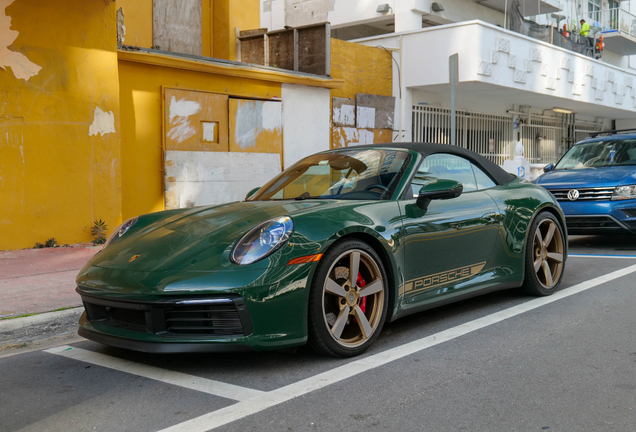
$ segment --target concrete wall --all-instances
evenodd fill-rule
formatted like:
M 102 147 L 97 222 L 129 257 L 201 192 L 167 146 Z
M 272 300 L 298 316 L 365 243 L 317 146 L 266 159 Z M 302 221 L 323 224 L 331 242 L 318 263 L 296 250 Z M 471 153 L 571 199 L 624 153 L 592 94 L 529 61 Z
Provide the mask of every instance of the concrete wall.
M 329 117 L 330 101 L 330 90 L 326 89 L 290 84 L 282 84 L 281 92 L 283 103 L 283 114 L 282 118 L 283 126 L 284 160 L 285 169 L 304 157 L 330 148 L 330 121 Z
M 515 99 L 510 103 L 543 106 L 547 108 L 558 106 L 571 109 L 582 114 L 613 118 L 621 118 L 630 115 L 636 105 L 636 74 L 632 73 L 569 51 L 480 22 L 467 22 L 458 24 L 437 27 L 404 34 L 402 70 L 403 86 L 426 91 L 448 93 L 448 56 L 459 52 L 459 95 L 470 94 L 483 98 L 488 97 L 490 102 L 498 96 L 493 92 L 506 92 L 506 97 Z M 360 41 L 366 45 L 398 46 L 399 35 L 385 38 L 374 38 Z M 430 64 L 439 65 L 431 69 Z M 500 93 L 498 99 L 504 98 Z
M 0 0 L 0 9 L 0 134 L 0 250 L 32 247 L 36 244 L 54 236 L 59 244 L 91 241 L 90 229 L 94 220 L 102 218 L 112 229 L 121 219 L 121 174 L 119 88 L 117 72 L 116 31 L 116 6 L 114 2 L 69 0 L 39 2 Z
M 281 29 L 286 25 L 295 26 L 329 21 L 334 29 L 345 27 L 394 19 L 395 23 L 394 31 L 398 32 L 418 29 L 422 27 L 422 18 L 435 23 L 441 24 L 478 19 L 497 25 L 503 25 L 503 13 L 499 12 L 473 1 L 461 0 L 446 0 L 442 3 L 445 9 L 441 12 L 435 12 L 431 11 L 432 0 L 304 0 L 261 0 L 260 18 L 261 26 L 274 30 Z M 377 12 L 378 5 L 389 4 L 391 10 L 385 14 Z

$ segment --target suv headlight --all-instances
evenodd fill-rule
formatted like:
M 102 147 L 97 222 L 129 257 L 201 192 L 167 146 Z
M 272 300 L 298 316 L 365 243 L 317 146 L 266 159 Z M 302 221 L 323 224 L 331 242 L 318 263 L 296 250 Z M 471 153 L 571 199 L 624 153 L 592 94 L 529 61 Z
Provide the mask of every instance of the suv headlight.
M 245 234 L 237 244 L 231 254 L 231 261 L 239 265 L 245 265 L 250 264 L 268 256 L 274 252 L 284 244 L 292 234 L 294 227 L 293 221 L 290 217 L 284 216 L 264 222 Z
M 104 248 L 108 246 L 111 242 L 116 240 L 125 234 L 138 220 L 139 216 L 132 218 L 125 221 L 121 224 L 113 231 L 104 244 Z
M 636 185 L 628 185 L 626 186 L 617 186 L 614 191 L 611 200 L 621 200 L 636 199 Z

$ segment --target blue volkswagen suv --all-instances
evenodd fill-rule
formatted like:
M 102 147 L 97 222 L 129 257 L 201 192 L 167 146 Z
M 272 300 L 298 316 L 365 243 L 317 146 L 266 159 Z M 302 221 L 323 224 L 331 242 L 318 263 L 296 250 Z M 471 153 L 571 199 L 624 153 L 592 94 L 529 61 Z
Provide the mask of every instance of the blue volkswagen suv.
M 556 165 L 551 164 L 544 168 L 545 173 L 534 182 L 544 187 L 556 197 L 564 212 L 569 234 L 604 234 L 627 233 L 636 234 L 636 129 L 608 131 L 595 133 L 588 138 L 574 145 L 559 161 Z

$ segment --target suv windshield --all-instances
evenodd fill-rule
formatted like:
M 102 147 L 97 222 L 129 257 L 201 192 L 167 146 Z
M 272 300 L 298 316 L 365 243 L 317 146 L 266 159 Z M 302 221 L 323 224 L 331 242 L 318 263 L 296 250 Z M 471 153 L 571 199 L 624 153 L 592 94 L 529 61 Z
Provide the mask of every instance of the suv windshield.
M 614 140 L 597 141 L 576 145 L 569 150 L 557 164 L 555 169 L 580 169 L 594 167 L 602 167 L 618 165 L 636 165 L 636 139 L 620 139 Z
M 399 150 L 361 149 L 317 154 L 301 160 L 283 172 L 258 191 L 250 200 L 277 200 L 328 199 L 373 200 L 389 199 L 400 180 L 403 170 L 410 157 L 408 152 Z

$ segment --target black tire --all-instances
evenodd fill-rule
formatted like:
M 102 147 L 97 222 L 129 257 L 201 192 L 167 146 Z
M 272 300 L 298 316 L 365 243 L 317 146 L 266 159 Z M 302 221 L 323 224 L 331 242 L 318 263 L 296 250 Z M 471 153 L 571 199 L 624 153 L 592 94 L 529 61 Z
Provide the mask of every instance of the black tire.
M 525 269 L 525 276 L 523 284 L 524 291 L 528 294 L 538 296 L 545 296 L 550 295 L 557 291 L 562 279 L 566 260 L 565 245 L 565 237 L 560 223 L 552 213 L 544 211 L 537 215 L 531 226 L 526 246 Z
M 356 239 L 344 239 L 333 245 L 323 256 L 317 268 L 312 283 L 309 300 L 308 320 L 309 346 L 319 353 L 336 357 L 350 357 L 358 355 L 367 350 L 377 338 L 384 324 L 387 314 L 389 298 L 386 273 L 381 260 L 375 251 L 368 244 Z M 353 268 L 357 257 L 358 273 L 365 281 L 364 288 L 356 282 L 352 283 Z

